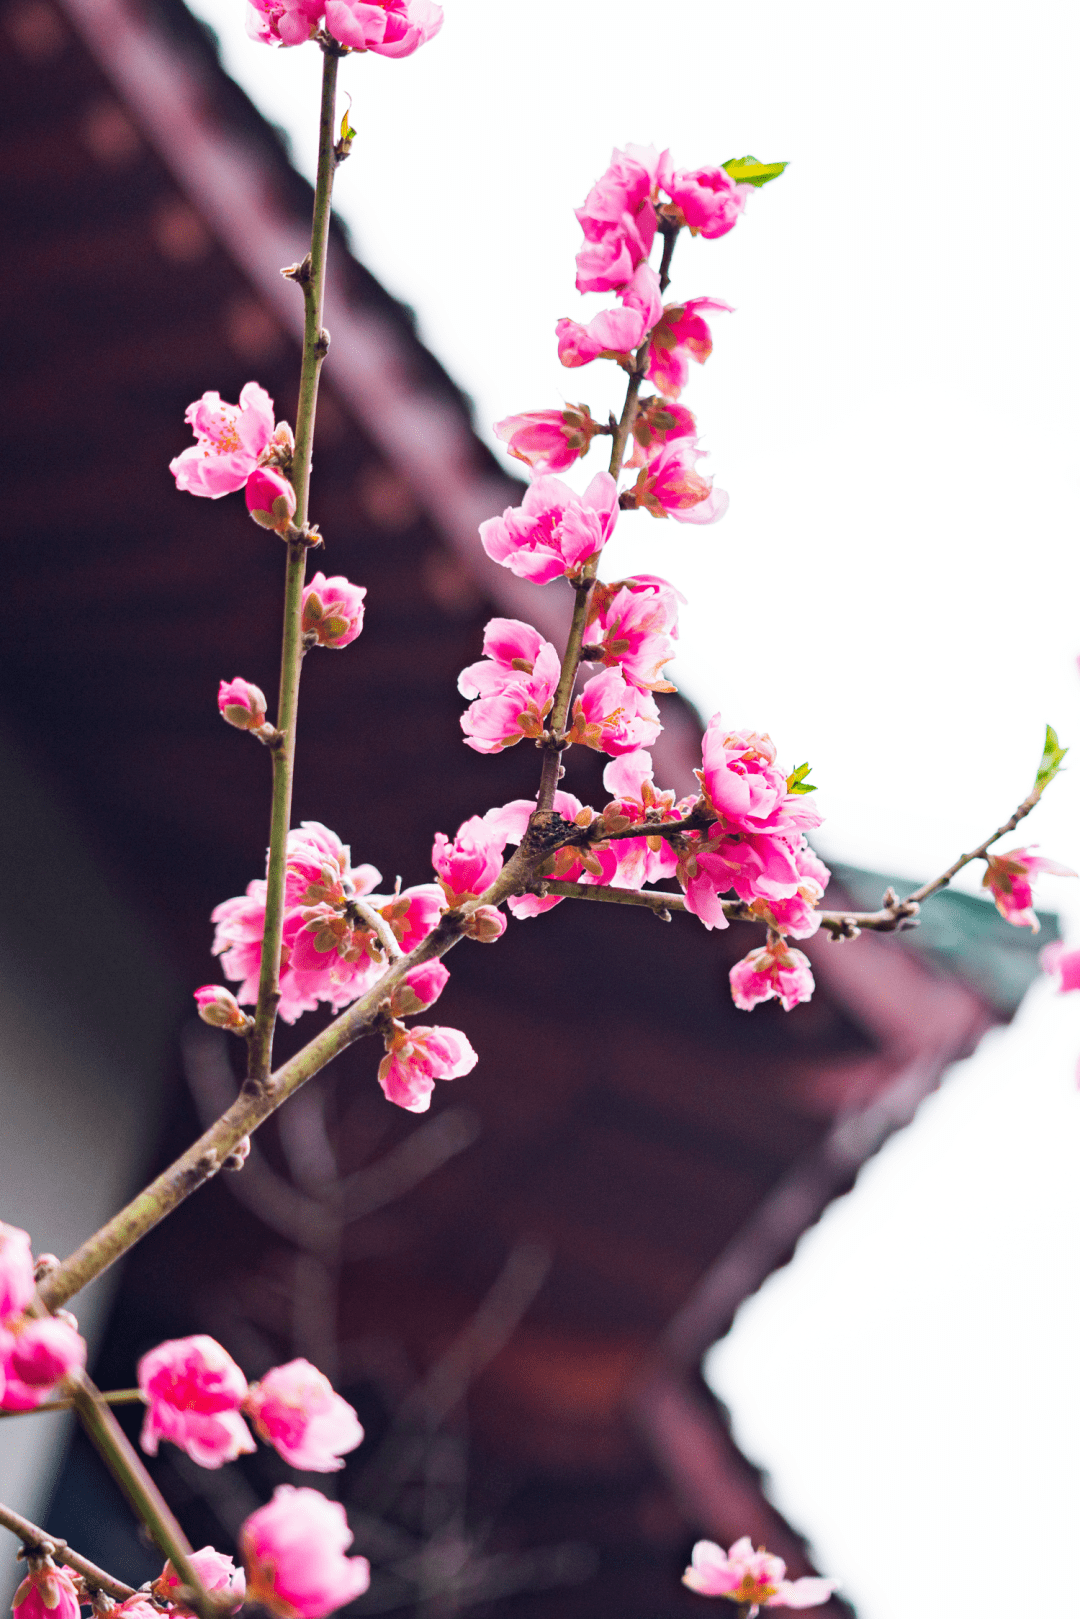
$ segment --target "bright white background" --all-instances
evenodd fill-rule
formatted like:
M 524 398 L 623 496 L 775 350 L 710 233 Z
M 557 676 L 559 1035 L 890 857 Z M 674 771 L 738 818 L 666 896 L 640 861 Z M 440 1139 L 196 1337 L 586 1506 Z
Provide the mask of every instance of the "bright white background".
M 716 354 L 686 392 L 732 506 L 721 525 L 701 531 L 624 515 L 605 570 L 662 572 L 691 595 L 676 678 L 703 709 L 771 732 L 791 764 L 809 757 L 821 787 L 824 854 L 924 878 L 1004 818 L 1029 788 L 1047 718 L 1080 753 L 1080 613 L 1077 609 L 1078 109 L 1075 80 L 1080 16 L 1066 0 L 909 0 L 902 8 L 873 0 L 544 0 L 448 0 L 444 34 L 407 62 L 351 58 L 342 69 L 360 136 L 338 182 L 337 205 L 367 266 L 419 312 L 421 335 L 476 401 L 481 429 L 508 412 L 586 398 L 600 416 L 617 396 L 612 366 L 564 372 L 555 359 L 554 319 L 601 307 L 573 290 L 574 215 L 614 143 L 656 141 L 687 167 L 748 153 L 792 165 L 720 243 L 679 243 L 672 296 L 721 295 L 738 310 L 715 319 Z M 977 1619 L 1020 1595 L 1033 1551 L 1044 1574 L 1028 1592 L 1060 1613 L 1080 1613 L 1046 1572 L 1069 1567 L 1080 1509 L 1077 1332 L 1080 1325 L 1080 1098 L 1074 1088 L 1080 1005 L 1038 986 L 1012 1029 L 989 1040 L 801 1245 L 797 1260 L 749 1302 L 709 1365 L 745 1449 L 770 1470 L 774 1495 L 868 1619 Z M 243 37 L 240 0 L 192 0 L 221 36 L 227 65 L 269 117 L 289 130 L 299 166 L 312 173 L 317 51 L 270 52 Z M 1080 770 L 1062 779 L 1028 825 L 1045 852 L 1080 867 Z M 1080 943 L 1080 885 L 1046 880 L 1040 902 L 1066 910 Z

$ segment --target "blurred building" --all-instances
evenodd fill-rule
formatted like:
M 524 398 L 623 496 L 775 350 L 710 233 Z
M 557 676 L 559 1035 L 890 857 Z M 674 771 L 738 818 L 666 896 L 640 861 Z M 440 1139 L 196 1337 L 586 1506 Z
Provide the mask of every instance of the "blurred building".
M 701 1608 L 677 1581 L 693 1539 L 750 1535 L 807 1572 L 799 1531 L 779 1518 L 699 1377 L 700 1355 L 864 1161 L 992 1024 L 1009 1019 L 1034 971 L 1032 945 L 978 900 L 949 895 L 905 938 L 810 942 L 819 994 L 797 1013 L 732 1008 L 726 971 L 755 941 L 745 927 L 708 935 L 692 920 L 566 903 L 544 919 L 512 926 L 497 949 L 459 947 L 438 1017 L 467 1031 L 482 1060 L 418 1121 L 383 1102 L 370 1044 L 355 1046 L 261 1132 L 249 1166 L 194 1196 L 100 1291 L 99 1382 L 130 1385 L 137 1356 L 165 1336 L 211 1331 L 253 1375 L 298 1354 L 317 1362 L 360 1409 L 369 1437 L 341 1474 L 313 1482 L 339 1494 L 377 1574 L 357 1613 L 410 1609 L 652 1618 Z M 2 643 L 6 826 L 0 998 L 12 1005 L 0 1051 L 5 1096 L 0 1217 L 32 1228 L 37 1247 L 65 1251 L 108 1213 L 155 1157 L 165 1162 L 235 1095 L 234 1049 L 190 1019 L 190 990 L 211 976 L 209 910 L 260 873 L 268 819 L 268 759 L 216 716 L 216 681 L 238 674 L 276 690 L 282 553 L 234 499 L 212 504 L 177 494 L 166 464 L 186 444 L 185 405 L 211 386 L 230 399 L 253 376 L 295 417 L 301 301 L 279 270 L 304 254 L 312 198 L 278 137 L 220 68 L 212 40 L 178 0 L 5 0 L 2 7 L 8 548 Z M 467 402 L 416 337 L 411 315 L 368 276 L 334 227 L 325 320 L 333 336 L 318 416 L 313 512 L 328 540 L 316 564 L 369 586 L 366 632 L 344 657 L 315 654 L 304 669 L 295 818 L 327 822 L 392 881 L 427 879 L 432 832 L 535 789 L 538 757 L 527 745 L 487 760 L 461 746 L 455 683 L 493 613 L 527 617 L 555 639 L 568 618 L 569 591 L 534 591 L 483 557 L 475 525 L 521 495 L 473 433 Z M 0 1494 L 136 1584 L 155 1567 L 90 1451 L 38 1417 L 0 1423 Z M 290 1473 L 269 1453 L 205 1474 L 165 1446 L 155 1473 L 196 1543 L 228 1544 L 241 1517 Z M 697 717 L 667 697 L 657 779 L 685 792 L 700 756 Z M 602 761 L 573 750 L 566 787 L 596 803 Z M 884 878 L 843 870 L 833 898 L 877 904 Z M 311 1018 L 280 1036 L 283 1056 L 314 1032 Z

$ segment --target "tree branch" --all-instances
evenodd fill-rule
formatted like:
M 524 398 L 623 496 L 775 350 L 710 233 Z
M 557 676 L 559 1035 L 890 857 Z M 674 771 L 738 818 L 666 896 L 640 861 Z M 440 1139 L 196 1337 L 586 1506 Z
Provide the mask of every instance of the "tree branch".
M 55 1411 L 73 1409 L 75 1405 L 74 1399 L 69 1398 L 44 1402 L 36 1406 L 20 1410 L 0 1410 L 0 1420 L 28 1416 Z M 98 1392 L 98 1398 L 104 1403 L 110 1406 L 125 1404 L 142 1403 L 144 1398 L 141 1389 L 135 1388 L 104 1393 Z
M 81 1576 L 89 1589 L 102 1591 L 121 1602 L 134 1595 L 133 1588 L 118 1580 L 89 1560 L 69 1548 L 64 1540 L 50 1535 L 16 1512 L 0 1504 L 0 1524 L 18 1537 L 27 1551 L 40 1551 L 73 1570 Z

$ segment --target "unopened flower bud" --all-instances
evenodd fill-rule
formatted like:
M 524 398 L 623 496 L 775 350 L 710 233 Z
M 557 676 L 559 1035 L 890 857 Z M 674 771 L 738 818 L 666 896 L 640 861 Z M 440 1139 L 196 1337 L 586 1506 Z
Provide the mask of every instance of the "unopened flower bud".
M 14 1619 L 79 1619 L 80 1607 L 78 1592 L 71 1576 L 66 1569 L 57 1568 L 51 1557 L 33 1557 L 30 1563 L 30 1571 L 16 1591 L 12 1604 Z
M 10 1315 L 21 1313 L 33 1295 L 35 1287 L 33 1262 L 29 1236 L 26 1231 L 0 1222 L 0 1320 Z
M 296 493 L 291 481 L 271 466 L 259 466 L 254 469 L 247 479 L 245 487 L 246 505 L 251 516 L 259 525 L 285 536 L 290 526 L 297 507 Z
M 507 927 L 507 920 L 502 911 L 492 905 L 481 905 L 468 915 L 462 929 L 465 935 L 477 942 L 490 943 L 499 939 Z
M 218 704 L 220 713 L 227 723 L 241 729 L 256 730 L 262 727 L 266 721 L 266 699 L 261 689 L 237 676 L 231 681 L 221 681 L 219 685 Z
M 410 969 L 393 991 L 390 1004 L 392 1015 L 399 1018 L 422 1012 L 435 1003 L 449 979 L 449 973 L 441 961 L 433 960 Z
M 243 1012 L 232 993 L 222 985 L 211 984 L 201 987 L 194 992 L 199 1017 L 210 1026 L 226 1029 L 239 1034 L 246 1033 L 252 1025 L 252 1019 Z
M 10 1367 L 16 1377 L 31 1388 L 50 1388 L 74 1371 L 83 1369 L 86 1362 L 86 1343 L 68 1322 L 52 1318 L 44 1318 L 27 1322 L 18 1333 L 10 1357 Z
M 304 592 L 302 600 L 302 628 L 305 635 L 312 635 L 317 645 L 339 649 L 343 648 L 358 637 L 363 628 L 366 587 L 356 586 L 343 576 L 326 577 L 320 572 L 314 575 Z

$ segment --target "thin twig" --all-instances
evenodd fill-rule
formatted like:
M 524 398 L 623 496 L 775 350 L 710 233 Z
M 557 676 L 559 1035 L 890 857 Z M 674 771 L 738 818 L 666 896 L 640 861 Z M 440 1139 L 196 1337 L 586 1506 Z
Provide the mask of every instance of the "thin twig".
M 0 1524 L 18 1537 L 27 1551 L 40 1551 L 80 1574 L 89 1589 L 102 1591 L 120 1601 L 135 1595 L 133 1589 L 78 1553 L 71 1550 L 63 1539 L 51 1535 L 14 1511 L 0 1503 Z
M 277 727 L 282 741 L 271 751 L 273 777 L 266 902 L 258 999 L 248 1049 L 248 1077 L 265 1085 L 271 1072 L 273 1038 L 278 1006 L 287 838 L 291 818 L 299 685 L 302 660 L 302 602 L 308 544 L 306 538 L 313 435 L 320 371 L 329 344 L 322 322 L 327 245 L 334 171 L 334 117 L 338 60 L 337 49 L 324 49 L 319 150 L 310 254 L 290 275 L 302 288 L 305 306 L 304 343 L 292 473 L 297 502 L 294 525 L 298 536 L 287 541 L 283 632 Z
M 399 943 L 391 928 L 378 911 L 359 898 L 353 898 L 349 903 L 351 908 L 358 914 L 365 924 L 374 931 L 389 960 L 399 959 L 403 953 Z
M 59 1399 L 45 1402 L 24 1410 L 0 1410 L 0 1419 L 28 1416 L 48 1412 L 72 1409 L 76 1406 L 74 1399 Z M 125 1404 L 142 1403 L 144 1398 L 141 1389 L 136 1388 L 99 1393 L 100 1400 L 111 1406 Z

